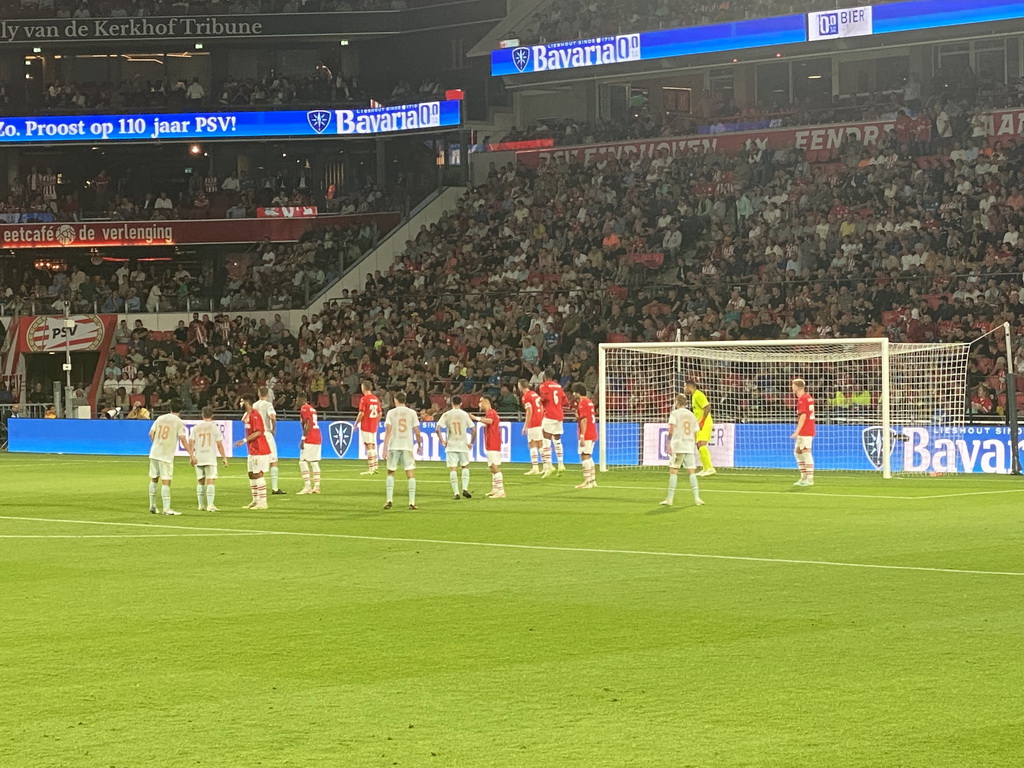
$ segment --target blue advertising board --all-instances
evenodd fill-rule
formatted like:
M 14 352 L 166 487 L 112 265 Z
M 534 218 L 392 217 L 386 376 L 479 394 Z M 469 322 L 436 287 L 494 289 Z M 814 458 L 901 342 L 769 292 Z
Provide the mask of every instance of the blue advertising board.
M 88 142 L 93 143 L 139 141 L 294 138 L 373 136 L 461 126 L 461 100 L 446 100 L 364 109 L 322 109 L 298 111 L 262 111 L 115 115 L 11 117 L 0 118 L 0 144 L 46 144 L 70 142 Z
M 574 69 L 718 52 L 727 52 L 842 38 L 934 29 L 953 26 L 1013 20 L 1024 17 L 1024 0 L 912 0 L 901 2 L 742 21 L 704 26 L 652 31 L 583 40 L 522 46 L 491 51 L 491 70 L 493 77 Z
M 1009 428 L 994 426 L 905 426 L 892 429 L 891 464 L 893 471 L 1004 474 L 1012 468 Z M 97 421 L 10 419 L 9 424 L 9 450 L 14 453 L 48 453 L 78 455 L 146 456 L 149 450 L 149 421 Z M 718 432 L 711 445 L 717 466 L 759 469 L 792 469 L 792 424 L 774 424 L 715 424 Z M 877 471 L 882 467 L 882 427 L 853 425 L 819 425 L 814 444 L 815 463 L 818 470 Z M 608 464 L 614 466 L 658 465 L 666 463 L 662 425 L 629 423 L 607 424 Z M 323 459 L 365 459 L 365 447 L 361 444 L 353 421 L 322 421 Z M 530 463 L 528 444 L 520 422 L 502 422 L 503 460 L 512 463 Z M 278 424 L 277 440 L 280 459 L 298 459 L 301 433 L 299 422 L 283 421 Z M 445 455 L 433 422 L 422 423 L 423 450 L 416 455 L 420 461 L 442 461 Z M 563 439 L 566 463 L 579 462 L 576 423 L 566 423 Z M 242 422 L 218 421 L 229 443 L 243 434 Z M 473 461 L 485 461 L 482 434 L 477 435 L 472 453 Z M 377 435 L 378 445 L 383 439 L 383 425 Z

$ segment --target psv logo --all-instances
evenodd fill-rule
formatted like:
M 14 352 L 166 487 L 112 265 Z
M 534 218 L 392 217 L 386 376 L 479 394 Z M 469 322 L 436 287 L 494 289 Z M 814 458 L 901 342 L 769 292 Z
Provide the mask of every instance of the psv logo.
M 329 424 L 328 431 L 330 442 L 334 450 L 339 458 L 344 458 L 347 451 L 353 443 L 354 433 L 354 425 L 350 422 L 333 422 Z

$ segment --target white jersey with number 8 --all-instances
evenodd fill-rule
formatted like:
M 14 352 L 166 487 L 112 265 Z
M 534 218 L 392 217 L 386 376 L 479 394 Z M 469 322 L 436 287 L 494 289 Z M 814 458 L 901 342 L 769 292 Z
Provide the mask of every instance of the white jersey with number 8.
M 695 415 L 688 408 L 680 407 L 672 411 L 669 418 L 669 424 L 672 428 L 672 436 L 669 450 L 671 454 L 692 453 L 696 450 L 696 437 L 699 430 L 699 424 Z

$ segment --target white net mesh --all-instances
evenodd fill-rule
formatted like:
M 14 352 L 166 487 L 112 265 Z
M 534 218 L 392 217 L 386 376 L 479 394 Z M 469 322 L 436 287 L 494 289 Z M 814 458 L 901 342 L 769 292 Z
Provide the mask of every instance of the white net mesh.
M 883 470 L 885 405 L 888 394 L 891 471 L 955 471 L 956 464 L 937 468 L 931 448 L 927 462 L 915 449 L 924 444 L 931 446 L 964 426 L 969 344 L 888 344 L 888 387 L 883 380 L 884 341 L 873 340 L 797 341 L 789 343 L 710 344 L 674 343 L 643 345 L 602 345 L 603 439 L 599 445 L 604 467 L 660 466 L 667 462 L 665 421 L 674 395 L 683 391 L 685 379 L 693 379 L 709 401 L 713 423 L 709 445 L 716 468 L 778 469 L 794 467 L 792 434 L 796 418 L 796 399 L 789 388 L 793 378 L 803 378 L 816 401 L 817 434 L 813 445 L 818 470 Z

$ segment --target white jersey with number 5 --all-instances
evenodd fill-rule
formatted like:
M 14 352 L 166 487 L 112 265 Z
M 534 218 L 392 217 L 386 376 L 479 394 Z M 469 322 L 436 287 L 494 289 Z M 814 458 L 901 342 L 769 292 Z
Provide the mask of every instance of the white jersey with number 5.
M 179 439 L 187 437 L 187 430 L 182 420 L 176 414 L 163 414 L 155 420 L 151 429 L 152 437 L 152 445 L 149 457 L 153 460 L 168 462 L 173 462 Z
M 413 429 L 419 426 L 419 419 L 417 413 L 412 409 L 405 406 L 396 406 L 389 411 L 386 418 L 386 426 L 390 426 L 390 437 L 389 450 L 396 451 L 413 451 L 415 446 L 413 436 Z
M 468 414 L 460 409 L 452 409 L 442 414 L 438 420 L 437 425 L 438 430 L 447 429 L 447 451 L 468 453 L 470 449 L 468 437 L 473 429 L 473 424 Z
M 669 423 L 672 428 L 672 439 L 669 447 L 671 454 L 692 453 L 696 450 L 696 437 L 699 430 L 699 424 L 695 415 L 688 408 L 680 407 L 672 411 L 669 418 Z
M 197 461 L 197 466 L 209 466 L 216 465 L 218 456 L 217 444 L 222 441 L 222 433 L 217 423 L 205 421 L 193 427 L 191 435 L 194 445 L 194 450 Z

